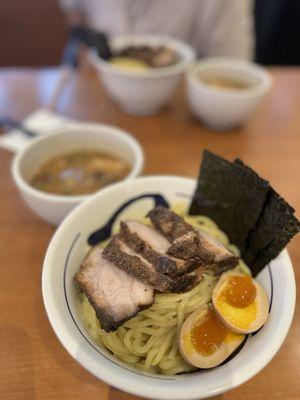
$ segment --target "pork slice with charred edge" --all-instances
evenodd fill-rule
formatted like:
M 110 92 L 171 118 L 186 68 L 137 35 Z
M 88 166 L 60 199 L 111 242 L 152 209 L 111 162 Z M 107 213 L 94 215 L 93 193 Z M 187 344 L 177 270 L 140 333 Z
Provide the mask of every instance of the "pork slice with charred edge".
M 176 238 L 180 237 L 193 230 L 193 227 L 189 224 L 181 217 L 167 208 L 161 206 L 157 206 L 149 212 L 147 216 L 151 219 L 152 222 L 155 227 L 159 231 L 172 243 Z
M 199 265 L 213 265 L 215 270 L 219 267 L 222 271 L 233 268 L 238 265 L 238 257 L 233 254 L 220 243 L 204 232 L 201 232 L 186 222 L 183 218 L 166 208 L 159 206 L 150 211 L 148 215 L 154 225 L 171 243 L 170 247 L 167 251 L 167 254 L 181 259 L 193 261 Z
M 184 273 L 191 270 L 195 264 L 189 260 L 183 260 L 166 254 L 170 246 L 170 242 L 156 230 L 137 221 L 131 220 L 127 221 L 121 222 L 120 238 L 132 249 L 139 254 L 154 266 L 156 270 L 162 273 L 173 277 Z
M 172 284 L 172 280 L 168 276 L 158 272 L 154 266 L 145 258 L 127 245 L 122 239 L 122 235 L 116 235 L 108 244 L 103 253 L 103 257 L 107 260 L 111 262 L 119 268 L 146 284 L 161 292 L 167 291 Z
M 203 273 L 206 271 L 207 267 L 205 266 L 199 266 L 199 267 L 190 272 L 184 274 L 175 278 L 174 279 L 172 287 L 170 288 L 170 292 L 177 293 L 187 292 L 196 286 L 202 281 L 203 277 Z
M 75 278 L 81 290 L 85 293 L 94 309 L 101 326 L 107 332 L 114 331 L 126 321 L 135 316 L 139 311 L 152 305 L 154 300 L 154 292 L 152 288 L 138 280 L 133 276 L 118 268 L 107 260 L 103 258 L 103 251 L 99 246 L 95 246 L 88 254 Z

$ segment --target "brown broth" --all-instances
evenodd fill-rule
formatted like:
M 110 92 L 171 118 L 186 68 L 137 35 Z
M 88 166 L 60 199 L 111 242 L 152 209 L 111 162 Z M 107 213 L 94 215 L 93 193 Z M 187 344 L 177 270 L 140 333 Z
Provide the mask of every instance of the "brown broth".
M 205 83 L 211 86 L 218 87 L 216 88 L 227 90 L 243 90 L 247 89 L 251 86 L 247 84 L 242 82 L 237 81 L 233 79 L 222 77 L 213 76 L 209 77 L 200 77 L 199 79 Z
M 109 154 L 95 151 L 79 151 L 58 156 L 48 161 L 39 169 L 30 182 L 33 187 L 42 191 L 55 194 L 68 195 L 80 195 L 92 193 L 107 185 L 118 181 L 124 178 L 129 172 L 130 168 L 128 164 L 122 160 Z

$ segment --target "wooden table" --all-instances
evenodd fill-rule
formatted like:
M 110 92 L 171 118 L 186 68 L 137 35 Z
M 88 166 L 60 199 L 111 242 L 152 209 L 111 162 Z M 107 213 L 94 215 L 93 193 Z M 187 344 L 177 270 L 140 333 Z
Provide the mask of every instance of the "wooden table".
M 155 116 L 146 118 L 136 118 L 123 114 L 106 96 L 92 71 L 82 71 L 74 78 L 61 97 L 57 111 L 67 116 L 83 120 L 109 123 L 119 126 L 132 133 L 144 146 L 146 161 L 144 174 L 176 174 L 195 177 L 198 173 L 202 151 L 204 147 L 230 159 L 239 156 L 263 176 L 270 180 L 275 187 L 300 213 L 300 69 L 274 69 L 273 73 L 275 81 L 274 88 L 262 106 L 244 128 L 230 133 L 214 133 L 203 128 L 188 112 L 183 90 L 179 90 L 167 109 Z M 44 254 L 54 229 L 39 219 L 25 206 L 14 185 L 10 174 L 11 154 L 0 150 L 0 327 L 0 399 L 40 400 L 45 399 L 127 400 L 136 398 L 108 386 L 91 375 L 72 359 L 59 343 L 46 317 L 41 294 L 41 273 Z M 217 398 L 225 400 L 295 400 L 300 398 L 300 312 L 298 306 L 289 335 L 281 349 L 269 365 L 257 376 L 242 386 Z M 56 70 L 1 70 L 0 75 L 0 115 L 7 114 L 20 120 L 47 101 L 57 74 Z M 300 284 L 300 234 L 288 248 L 295 268 L 296 278 Z M 299 307 L 300 296 L 296 299 Z

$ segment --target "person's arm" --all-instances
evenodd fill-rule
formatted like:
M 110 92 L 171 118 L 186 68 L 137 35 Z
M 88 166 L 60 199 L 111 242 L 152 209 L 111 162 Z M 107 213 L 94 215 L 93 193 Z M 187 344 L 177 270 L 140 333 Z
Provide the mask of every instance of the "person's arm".
M 235 57 L 248 60 L 253 58 L 254 36 L 252 0 L 209 0 L 201 3 L 203 6 L 198 8 L 199 23 L 195 30 L 196 32 L 196 40 L 195 44 L 201 57 L 223 56 Z

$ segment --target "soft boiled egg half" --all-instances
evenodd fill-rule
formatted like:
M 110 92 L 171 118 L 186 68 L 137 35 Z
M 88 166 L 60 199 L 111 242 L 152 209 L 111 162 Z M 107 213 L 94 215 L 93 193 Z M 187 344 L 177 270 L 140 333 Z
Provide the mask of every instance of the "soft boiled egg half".
M 207 306 L 193 312 L 185 321 L 182 327 L 178 341 L 179 349 L 182 356 L 188 363 L 198 368 L 211 368 L 220 364 L 230 356 L 239 346 L 243 342 L 245 335 L 239 334 L 232 332 L 224 326 L 217 316 L 213 308 L 209 306 Z
M 263 326 L 268 316 L 269 308 L 269 302 L 267 294 L 264 288 L 259 284 L 250 276 L 232 271 L 223 273 L 213 291 L 212 296 L 212 302 L 217 315 L 226 327 L 236 333 L 246 334 L 254 332 Z

